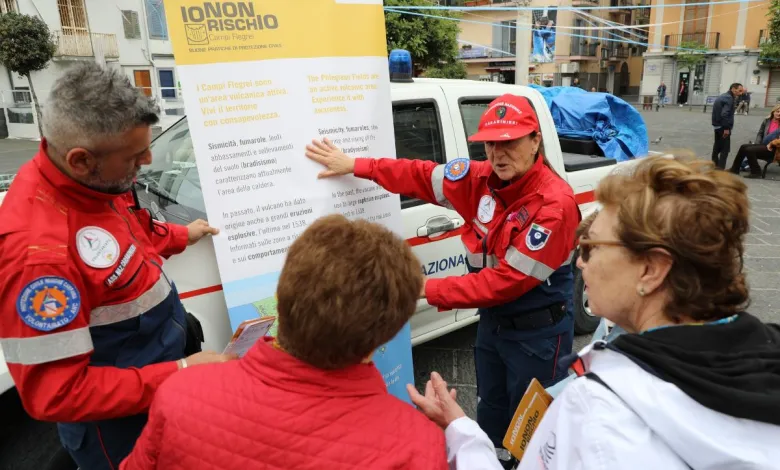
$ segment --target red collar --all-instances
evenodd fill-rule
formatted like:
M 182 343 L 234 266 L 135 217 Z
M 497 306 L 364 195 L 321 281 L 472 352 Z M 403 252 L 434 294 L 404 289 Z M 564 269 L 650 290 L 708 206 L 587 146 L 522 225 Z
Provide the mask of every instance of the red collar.
M 91 212 L 105 210 L 107 203 L 121 197 L 126 197 L 125 193 L 121 195 L 103 193 L 98 191 L 93 190 L 77 182 L 65 174 L 49 159 L 41 143 L 38 152 L 33 159 L 33 162 L 45 180 L 47 180 L 56 190 L 56 198 L 60 200 L 68 206 Z
M 272 346 L 273 338 L 266 337 L 263 341 L 258 341 L 241 360 L 241 367 L 255 378 L 275 388 L 299 394 L 327 397 L 362 396 L 387 394 L 387 388 L 381 375 L 373 364 L 359 364 L 336 370 L 322 370 L 307 364 Z
M 521 197 L 536 192 L 541 184 L 547 180 L 550 175 L 550 171 L 544 164 L 542 155 L 540 155 L 528 171 L 521 177 L 508 185 L 501 187 L 505 183 L 493 172 L 490 164 L 486 165 L 489 170 L 489 174 L 487 184 L 494 194 L 498 196 L 503 201 L 510 205 Z

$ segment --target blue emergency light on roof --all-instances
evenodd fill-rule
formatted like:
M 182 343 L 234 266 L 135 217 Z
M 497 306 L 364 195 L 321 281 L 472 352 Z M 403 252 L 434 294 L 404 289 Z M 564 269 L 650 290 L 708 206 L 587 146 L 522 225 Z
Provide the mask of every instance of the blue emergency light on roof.
M 395 49 L 390 52 L 389 59 L 390 82 L 413 82 L 412 61 L 409 51 L 402 49 Z

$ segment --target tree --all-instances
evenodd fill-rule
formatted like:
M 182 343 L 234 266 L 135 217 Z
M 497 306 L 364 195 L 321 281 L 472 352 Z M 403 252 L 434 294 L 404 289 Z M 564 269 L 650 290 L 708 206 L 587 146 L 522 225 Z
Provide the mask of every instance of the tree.
M 6 68 L 27 78 L 38 119 L 38 127 L 41 132 L 40 108 L 31 77 L 30 72 L 46 69 L 56 50 L 56 46 L 48 27 L 44 21 L 37 17 L 10 12 L 0 16 L 0 61 Z
M 459 23 L 455 19 L 459 18 L 460 14 L 445 10 L 437 10 L 433 13 L 424 10 L 422 14 L 433 14 L 454 19 L 452 20 L 426 17 L 386 11 L 385 15 L 388 53 L 393 49 L 405 49 L 410 52 L 417 74 L 425 70 L 425 76 L 441 78 L 465 78 L 466 73 L 464 64 L 458 59 L 458 45 L 457 38 L 459 31 Z M 385 0 L 384 5 L 388 8 L 395 6 L 430 6 L 430 0 Z
M 780 60 L 780 0 L 771 0 L 767 14 L 768 20 L 768 36 L 766 42 L 760 45 L 759 63 L 765 63 L 769 65 L 776 65 Z
M 707 47 L 701 43 L 696 41 L 682 41 L 679 51 L 675 55 L 679 70 L 687 69 L 690 73 L 689 85 L 695 82 L 696 75 L 696 69 L 698 65 L 703 64 L 706 60 Z

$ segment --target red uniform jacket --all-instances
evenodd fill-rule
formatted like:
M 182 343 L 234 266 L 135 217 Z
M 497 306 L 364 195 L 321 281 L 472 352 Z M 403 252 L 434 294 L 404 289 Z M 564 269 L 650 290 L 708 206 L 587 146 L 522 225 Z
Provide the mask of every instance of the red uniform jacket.
M 441 310 L 494 307 L 516 300 L 546 280 L 560 267 L 569 263 L 576 244 L 575 232 L 581 218 L 571 187 L 538 158 L 530 170 L 517 181 L 507 185 L 498 179 L 489 163 L 458 159 L 442 166 L 430 161 L 399 159 L 375 159 L 357 158 L 355 164 L 354 175 L 374 181 L 391 192 L 403 194 L 455 210 L 465 219 L 462 238 L 469 266 L 484 269 L 462 276 L 427 280 L 425 289 L 428 302 Z M 538 309 L 547 300 L 562 301 L 557 299 L 539 299 Z M 543 293 L 542 297 L 548 298 L 551 293 Z
M 141 334 L 145 321 L 142 316 L 175 293 L 161 270 L 162 257 L 183 251 L 188 241 L 187 227 L 156 223 L 154 231 L 148 213 L 133 212 L 131 195 L 109 195 L 88 189 L 63 174 L 41 150 L 33 160 L 22 166 L 0 208 L 0 340 L 8 366 L 25 408 L 33 418 L 60 422 L 92 421 L 137 414 L 149 409 L 153 395 L 160 383 L 179 368 L 171 360 L 143 367 L 128 367 L 139 360 L 139 356 L 150 355 L 149 345 L 137 345 L 136 351 L 129 353 L 125 344 L 117 345 L 119 331 L 128 336 Z M 162 360 L 160 358 L 140 357 L 142 365 Z
M 383 378 L 373 364 L 361 364 L 334 371 L 317 369 L 273 347 L 269 337 L 254 346 L 241 360 L 220 364 L 192 367 L 177 373 L 161 386 L 152 405 L 148 423 L 131 454 L 120 466 L 120 470 L 279 469 L 317 470 L 326 469 L 388 469 L 443 470 L 448 469 L 444 433 L 419 411 L 388 394 Z

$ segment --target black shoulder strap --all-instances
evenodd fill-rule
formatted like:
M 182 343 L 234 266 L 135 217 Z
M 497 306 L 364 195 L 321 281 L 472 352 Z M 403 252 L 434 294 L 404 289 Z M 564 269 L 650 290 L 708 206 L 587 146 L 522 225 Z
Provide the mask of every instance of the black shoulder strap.
M 592 372 L 588 372 L 584 374 L 586 378 L 598 383 L 607 389 L 620 398 L 619 395 L 616 394 L 613 389 L 606 384 L 598 375 Z

